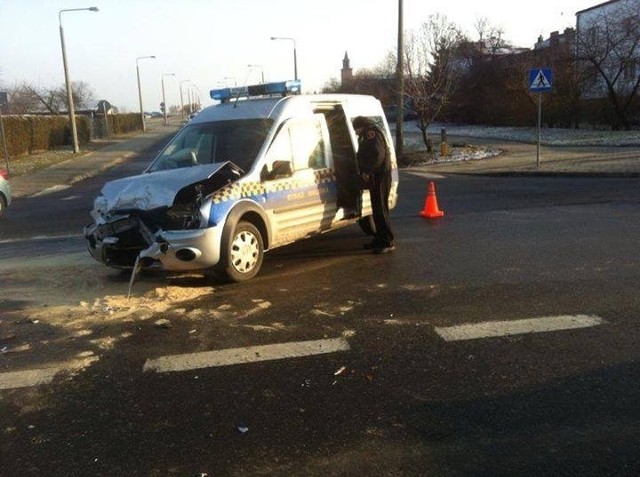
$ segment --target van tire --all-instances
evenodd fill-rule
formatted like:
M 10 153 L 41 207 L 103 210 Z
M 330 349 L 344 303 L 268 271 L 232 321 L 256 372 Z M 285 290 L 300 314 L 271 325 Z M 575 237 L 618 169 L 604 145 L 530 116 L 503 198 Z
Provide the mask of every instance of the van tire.
M 263 261 L 264 251 L 264 244 L 263 239 L 259 231 L 252 223 L 245 221 L 240 221 L 229 236 L 223 239 L 220 265 L 216 268 L 216 272 L 224 279 L 231 282 L 240 282 L 248 280 L 256 276 L 260 269 Z
M 375 224 L 372 215 L 361 218 L 358 221 L 359 226 L 366 235 L 373 236 L 375 235 Z

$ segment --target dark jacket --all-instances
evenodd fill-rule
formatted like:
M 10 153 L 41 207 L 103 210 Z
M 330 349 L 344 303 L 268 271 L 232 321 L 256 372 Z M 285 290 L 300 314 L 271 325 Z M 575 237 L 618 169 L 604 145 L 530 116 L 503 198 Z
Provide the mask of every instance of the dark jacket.
M 359 148 L 357 154 L 358 165 L 361 173 L 370 174 L 389 172 L 391 168 L 390 153 L 389 148 L 383 130 L 373 122 L 369 122 L 362 130 L 359 140 Z

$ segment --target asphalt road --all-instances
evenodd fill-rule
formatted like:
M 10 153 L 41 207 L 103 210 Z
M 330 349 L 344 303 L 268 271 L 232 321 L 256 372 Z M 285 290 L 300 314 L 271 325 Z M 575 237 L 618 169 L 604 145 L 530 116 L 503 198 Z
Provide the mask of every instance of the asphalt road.
M 395 253 L 376 257 L 360 249 L 366 239 L 355 226 L 267 253 L 261 274 L 252 281 L 232 286 L 214 282 L 214 292 L 173 306 L 144 320 L 95 321 L 90 338 L 59 343 L 61 361 L 103 338 L 120 337 L 111 348 L 94 349 L 101 358 L 80 374 L 61 374 L 48 385 L 0 391 L 1 475 L 180 475 L 452 475 L 637 475 L 640 471 L 639 349 L 638 246 L 640 235 L 640 195 L 636 179 L 526 177 L 432 176 L 416 171 L 402 171 L 399 206 L 391 215 L 398 243 Z M 211 277 L 153 274 L 143 276 L 139 287 L 210 286 Z M 439 206 L 446 216 L 432 221 L 420 217 L 429 180 L 436 183 Z M 29 247 L 20 241 L 4 245 L 0 265 Z M 20 369 L 21 356 L 0 354 L 4 370 Z M 308 343 L 319 354 L 293 357 L 299 348 L 290 343 Z M 451 337 L 464 324 L 481 334 L 464 339 Z M 550 330 L 549 323 L 568 322 L 584 327 Z M 37 337 L 42 342 L 56 337 L 56 330 L 44 330 Z M 220 357 L 207 352 L 243 349 Z M 157 327 L 157 319 L 167 319 L 171 326 Z M 234 365 L 241 354 L 249 362 Z M 261 361 L 274 353 L 282 359 Z

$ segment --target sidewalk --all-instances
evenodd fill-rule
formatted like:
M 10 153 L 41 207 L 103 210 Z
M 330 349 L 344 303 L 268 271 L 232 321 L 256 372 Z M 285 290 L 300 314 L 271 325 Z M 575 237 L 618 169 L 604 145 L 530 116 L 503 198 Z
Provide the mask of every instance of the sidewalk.
M 133 136 L 120 139 L 113 139 L 110 144 L 99 149 L 80 155 L 71 155 L 69 159 L 10 178 L 10 182 L 13 198 L 27 197 L 54 187 L 62 185 L 70 185 L 82 180 L 99 174 L 104 171 L 149 148 L 159 141 L 166 141 L 175 134 L 179 128 L 179 124 L 170 124 L 166 126 L 159 124 L 148 124 L 147 131 Z
M 502 151 L 498 156 L 478 159 L 472 159 L 468 157 L 453 157 L 441 158 L 437 161 L 410 167 L 411 169 L 436 173 L 481 174 L 488 175 L 542 175 L 622 177 L 640 177 L 640 142 L 633 136 L 638 136 L 638 131 L 627 134 L 632 139 L 626 139 L 623 132 L 617 134 L 618 138 L 614 142 L 611 137 L 612 133 L 589 132 L 589 136 L 576 139 L 576 135 L 586 136 L 584 131 L 554 130 L 555 140 L 540 147 L 539 164 L 536 142 L 520 142 L 518 138 L 508 139 L 504 137 L 487 137 L 450 134 L 447 142 L 451 146 L 464 143 Z M 405 137 L 405 152 L 424 148 L 418 132 L 409 131 Z M 435 147 L 440 150 L 439 136 Z M 557 137 L 562 133 L 566 137 Z
M 420 165 L 412 168 L 437 173 L 447 173 L 492 175 L 587 176 L 585 175 L 608 177 L 640 177 L 640 147 L 634 146 L 623 147 L 597 146 L 590 147 L 544 146 L 540 147 L 539 164 L 535 144 L 526 144 L 493 140 L 483 140 L 464 138 L 451 138 L 453 143 L 457 140 L 464 140 L 473 144 L 485 143 L 503 152 L 494 157 L 448 162 L 444 161 Z

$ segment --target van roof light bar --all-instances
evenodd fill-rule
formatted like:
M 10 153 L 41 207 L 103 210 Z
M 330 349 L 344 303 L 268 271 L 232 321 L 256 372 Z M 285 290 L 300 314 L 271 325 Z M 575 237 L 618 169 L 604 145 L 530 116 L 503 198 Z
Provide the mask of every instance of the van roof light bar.
M 300 80 L 288 80 L 288 81 L 268 83 L 246 86 L 222 88 L 210 90 L 210 97 L 223 103 L 228 102 L 232 99 L 243 97 L 249 97 L 272 96 L 278 95 L 283 96 L 295 94 L 300 94 L 301 88 L 301 84 Z

